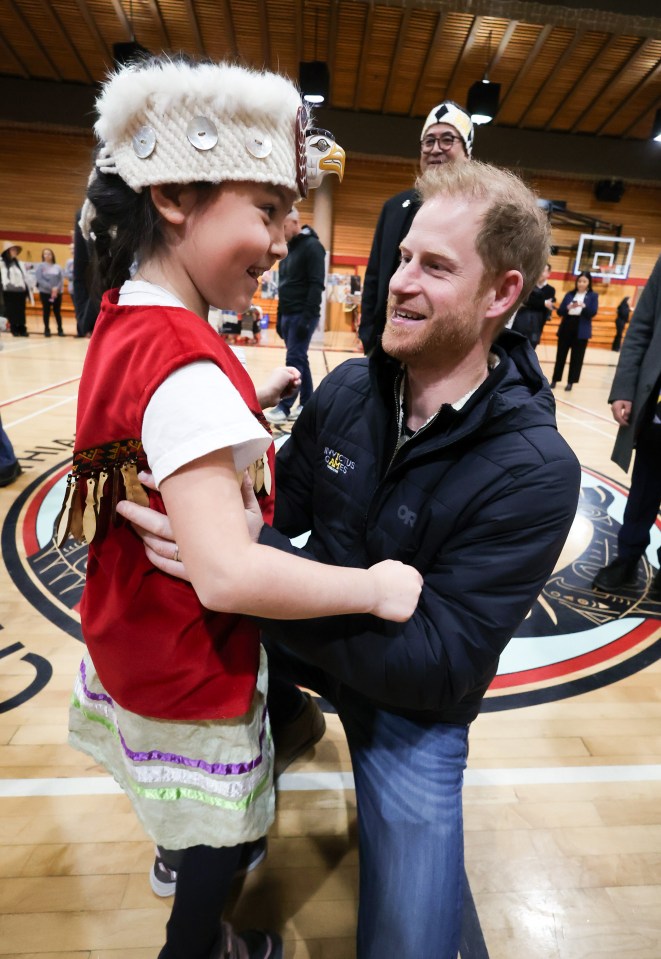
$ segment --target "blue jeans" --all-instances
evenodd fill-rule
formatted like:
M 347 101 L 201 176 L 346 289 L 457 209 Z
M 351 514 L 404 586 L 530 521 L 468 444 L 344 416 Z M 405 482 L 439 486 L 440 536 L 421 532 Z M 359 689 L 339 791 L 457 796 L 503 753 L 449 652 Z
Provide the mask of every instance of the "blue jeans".
M 0 417 L 0 469 L 11 467 L 16 463 L 16 457 L 12 445 L 7 435 L 2 426 L 2 422 Z
M 315 690 L 335 705 L 344 727 L 352 759 L 358 814 L 360 878 L 357 941 L 357 959 L 456 959 L 460 943 L 464 882 L 462 789 L 468 742 L 468 726 L 415 720 L 380 709 L 353 690 L 269 644 L 270 700 L 279 695 L 279 687 L 292 680 Z
M 312 378 L 309 364 L 308 355 L 311 340 L 319 321 L 318 317 L 312 321 L 305 337 L 299 338 L 297 332 L 299 324 L 302 319 L 302 314 L 282 314 L 281 319 L 282 334 L 286 345 L 286 365 L 295 367 L 301 373 L 301 385 L 299 393 L 299 401 L 302 407 L 312 395 L 313 389 Z M 288 415 L 294 404 L 296 396 L 279 401 L 278 408 Z

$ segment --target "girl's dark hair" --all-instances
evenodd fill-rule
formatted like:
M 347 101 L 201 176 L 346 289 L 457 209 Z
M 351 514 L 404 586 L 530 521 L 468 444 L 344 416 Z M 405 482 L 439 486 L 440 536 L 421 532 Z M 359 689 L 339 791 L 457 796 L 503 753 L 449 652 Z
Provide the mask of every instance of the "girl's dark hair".
M 87 197 L 94 206 L 95 214 L 90 224 L 91 270 L 92 293 L 99 298 L 106 290 L 121 286 L 130 276 L 130 268 L 135 261 L 140 262 L 154 254 L 165 243 L 162 219 L 152 201 L 150 189 L 146 186 L 139 194 L 130 188 L 118 174 L 98 172 L 87 190 Z M 199 203 L 207 203 L 219 188 L 217 184 L 203 182 L 191 184 L 197 189 Z
M 581 271 L 576 278 L 574 290 L 577 291 L 577 282 L 580 277 L 586 277 L 588 280 L 588 289 L 591 293 L 592 289 L 592 280 L 591 273 L 587 271 Z
M 140 259 L 153 253 L 163 241 L 159 215 L 152 202 L 150 190 L 146 188 L 139 193 L 132 190 L 118 174 L 97 172 L 88 189 L 87 196 L 95 209 L 95 214 L 89 226 L 90 232 L 91 259 L 93 266 L 93 283 L 96 288 L 93 292 L 99 297 L 108 289 L 121 286 L 130 276 L 130 268 L 135 259 Z

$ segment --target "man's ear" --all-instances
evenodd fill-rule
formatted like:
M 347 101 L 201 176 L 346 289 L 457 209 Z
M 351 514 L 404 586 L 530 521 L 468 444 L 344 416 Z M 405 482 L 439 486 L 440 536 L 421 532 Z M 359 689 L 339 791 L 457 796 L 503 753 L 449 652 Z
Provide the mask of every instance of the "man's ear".
M 179 225 L 183 224 L 188 214 L 194 205 L 195 201 L 194 187 L 189 184 L 162 184 L 149 187 L 153 204 L 160 215 L 165 221 L 173 225 Z
M 507 315 L 513 311 L 513 306 L 519 298 L 523 285 L 523 276 L 518 270 L 509 270 L 495 278 L 493 285 L 489 290 L 491 302 L 485 313 L 485 318 L 499 318 Z

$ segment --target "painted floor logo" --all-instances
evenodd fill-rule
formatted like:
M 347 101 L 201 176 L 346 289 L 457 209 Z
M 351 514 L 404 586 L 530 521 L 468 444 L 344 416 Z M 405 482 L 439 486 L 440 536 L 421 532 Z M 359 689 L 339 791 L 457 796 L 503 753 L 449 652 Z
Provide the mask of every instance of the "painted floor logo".
M 569 697 L 614 682 L 647 666 L 661 656 L 661 604 L 647 601 L 645 592 L 658 566 L 657 551 L 661 546 L 661 528 L 652 529 L 651 544 L 640 565 L 638 584 L 614 597 L 590 589 L 596 571 L 616 555 L 617 539 L 628 491 L 609 478 L 583 468 L 579 507 L 568 541 L 555 570 L 521 628 L 507 646 L 483 707 L 485 711 L 508 709 Z M 14 583 L 39 612 L 75 639 L 82 640 L 78 610 L 84 582 L 87 548 L 70 540 L 61 550 L 52 542 L 53 523 L 62 502 L 70 460 L 57 464 L 34 481 L 13 503 L 2 530 L 2 555 Z

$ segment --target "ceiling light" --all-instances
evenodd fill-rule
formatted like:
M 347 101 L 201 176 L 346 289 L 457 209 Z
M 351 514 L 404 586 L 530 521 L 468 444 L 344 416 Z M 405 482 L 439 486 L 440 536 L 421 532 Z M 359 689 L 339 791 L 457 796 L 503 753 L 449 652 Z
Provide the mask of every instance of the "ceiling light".
M 315 61 L 299 62 L 299 83 L 304 100 L 312 104 L 320 104 L 329 99 L 330 79 L 329 69 L 326 61 Z
M 652 132 L 652 138 L 657 142 L 661 142 L 661 109 L 656 111 Z
M 467 99 L 467 109 L 473 122 L 479 125 L 491 122 L 496 116 L 499 104 L 500 84 L 492 82 L 485 78 L 481 81 L 477 81 L 469 88 Z

